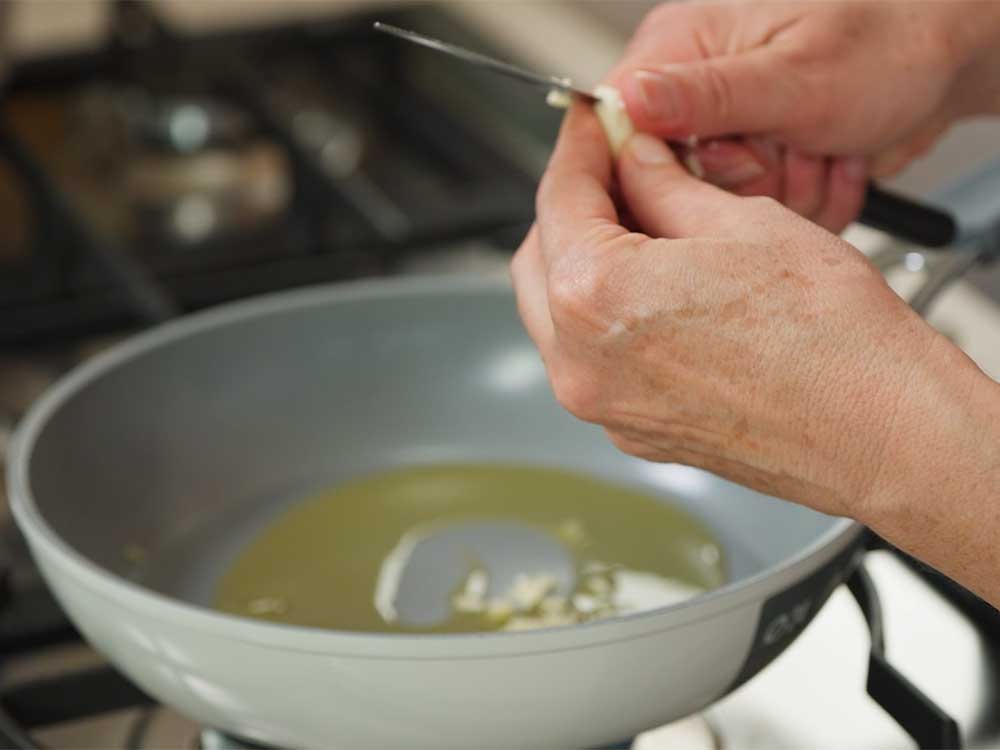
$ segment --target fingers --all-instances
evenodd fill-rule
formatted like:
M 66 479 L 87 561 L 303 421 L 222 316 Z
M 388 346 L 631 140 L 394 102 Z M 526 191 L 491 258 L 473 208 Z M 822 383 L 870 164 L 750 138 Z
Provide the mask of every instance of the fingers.
M 618 172 L 622 192 L 632 213 L 645 232 L 653 236 L 672 238 L 706 236 L 718 236 L 724 233 L 722 227 L 729 224 L 730 217 L 741 212 L 739 198 L 692 176 L 677 160 L 668 146 L 656 137 L 641 133 L 633 136 L 623 150 L 618 162 Z
M 833 160 L 829 171 L 825 204 L 813 218 L 816 223 L 834 233 L 838 233 L 858 217 L 863 206 L 867 182 L 867 176 L 864 158 L 858 157 L 850 157 Z
M 519 314 L 529 335 L 539 349 L 544 359 L 554 343 L 555 336 L 548 303 L 545 266 L 542 257 L 538 228 L 533 225 L 526 238 L 511 261 L 511 272 Z
M 802 106 L 802 98 L 794 79 L 772 50 L 765 47 L 738 54 L 716 57 L 700 61 L 643 68 L 623 77 L 621 84 L 622 94 L 637 129 L 664 137 L 681 138 L 694 134 L 703 137 L 733 134 L 754 134 L 778 130 L 795 118 Z
M 733 139 L 713 139 L 697 147 L 695 151 L 696 156 L 704 172 L 704 179 L 717 186 L 729 190 L 738 190 L 751 188 L 768 176 L 768 167 L 744 141 Z
M 542 258 L 547 267 L 567 254 L 584 252 L 599 240 L 610 239 L 627 231 L 619 225 L 618 215 L 609 192 L 613 169 L 611 152 L 601 124 L 590 107 L 577 103 L 569 111 L 564 121 L 558 141 L 538 191 L 536 211 Z
M 705 180 L 741 196 L 767 196 L 783 202 L 788 208 L 833 232 L 839 232 L 858 216 L 862 207 L 867 177 L 864 160 L 860 158 L 832 160 L 807 155 L 792 149 L 782 149 L 767 141 L 731 139 L 713 139 L 699 146 L 696 153 L 705 173 Z
M 787 207 L 806 218 L 814 218 L 825 204 L 828 181 L 828 164 L 824 158 L 806 155 L 790 148 L 786 153 L 784 163 L 784 202 Z
M 695 152 L 704 172 L 704 178 L 709 182 L 739 195 L 750 196 L 767 196 L 780 200 L 783 196 L 783 184 L 782 157 L 780 148 L 775 144 L 757 139 L 713 139 L 699 145 Z

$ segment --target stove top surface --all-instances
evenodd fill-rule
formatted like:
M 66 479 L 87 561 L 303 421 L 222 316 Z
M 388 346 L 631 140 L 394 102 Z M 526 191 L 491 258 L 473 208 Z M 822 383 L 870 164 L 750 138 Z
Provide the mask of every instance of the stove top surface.
M 29 342 L 41 336 L 79 336 L 159 321 L 176 313 L 272 289 L 388 272 L 421 248 L 475 239 L 513 250 L 531 220 L 538 161 L 529 154 L 552 139 L 560 117 L 515 83 L 467 78 L 470 72 L 372 31 L 373 16 L 363 13 L 250 30 L 194 34 L 175 31 L 144 2 L 110 5 L 108 42 L 92 52 L 22 62 L 11 69 L 0 110 L 0 343 Z M 439 8 L 414 6 L 381 12 L 378 17 L 489 50 L 489 45 Z

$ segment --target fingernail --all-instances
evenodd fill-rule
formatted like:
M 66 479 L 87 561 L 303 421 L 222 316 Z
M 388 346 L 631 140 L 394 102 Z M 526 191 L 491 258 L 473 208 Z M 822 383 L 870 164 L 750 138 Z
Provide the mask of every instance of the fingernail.
M 649 165 L 660 165 L 670 162 L 669 150 L 665 143 L 657 138 L 644 133 L 635 133 L 628 142 L 628 149 L 635 160 L 642 164 Z
M 772 168 L 780 166 L 782 162 L 782 154 L 780 145 L 769 138 L 750 138 L 746 140 L 751 149 L 762 162 Z
M 866 160 L 862 157 L 855 156 L 844 159 L 843 164 L 843 170 L 846 177 L 853 181 L 859 181 L 863 180 L 867 177 L 868 169 Z
M 705 173 L 705 179 L 720 187 L 728 188 L 743 185 L 764 176 L 766 169 L 756 161 L 752 159 L 740 159 L 725 163 L 713 164 L 710 158 L 702 157 L 702 163 Z
M 654 71 L 639 70 L 634 73 L 640 92 L 644 113 L 647 119 L 654 121 L 671 121 L 677 118 L 680 112 L 676 87 L 669 76 Z

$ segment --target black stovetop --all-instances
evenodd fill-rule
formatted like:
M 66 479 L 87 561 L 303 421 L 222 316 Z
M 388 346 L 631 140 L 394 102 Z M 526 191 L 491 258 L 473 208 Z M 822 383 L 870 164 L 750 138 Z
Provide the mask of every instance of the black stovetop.
M 70 337 L 156 322 L 175 314 L 254 293 L 317 282 L 390 272 L 408 253 L 472 238 L 512 250 L 532 218 L 535 171 L 523 143 L 550 143 L 560 118 L 519 85 L 479 75 L 370 30 L 374 16 L 363 14 L 268 28 L 192 36 L 174 32 L 144 3 L 119 2 L 110 8 L 106 44 L 89 52 L 26 62 L 12 68 L 0 108 L 0 345 Z M 379 14 L 379 18 L 489 50 L 490 46 L 436 7 L 410 6 Z M 205 138 L 206 117 L 219 116 Z

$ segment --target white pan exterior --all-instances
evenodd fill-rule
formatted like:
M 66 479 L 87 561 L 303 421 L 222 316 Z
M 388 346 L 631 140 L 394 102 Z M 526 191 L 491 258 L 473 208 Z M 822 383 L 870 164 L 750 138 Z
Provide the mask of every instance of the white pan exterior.
M 186 319 L 143 335 L 73 372 L 37 405 L 18 430 L 10 460 L 9 480 L 13 511 L 48 582 L 85 637 L 150 694 L 202 723 L 256 741 L 287 747 L 590 747 L 616 742 L 705 706 L 730 690 L 751 651 L 779 652 L 797 635 L 850 565 L 861 527 L 773 500 L 686 467 L 655 466 L 624 457 L 604 441 L 600 430 L 575 421 L 556 406 L 504 285 L 472 280 L 411 280 L 334 286 L 266 297 Z M 731 552 L 733 584 L 685 603 L 615 620 L 535 632 L 423 637 L 342 633 L 270 624 L 221 614 L 205 607 L 215 577 L 241 542 L 295 497 L 356 473 L 394 464 L 455 459 L 521 461 L 573 467 L 667 491 L 714 529 Z M 122 549 L 136 543 L 150 552 L 140 586 L 130 581 Z M 760 623 L 764 602 L 811 576 L 811 580 L 773 603 Z

